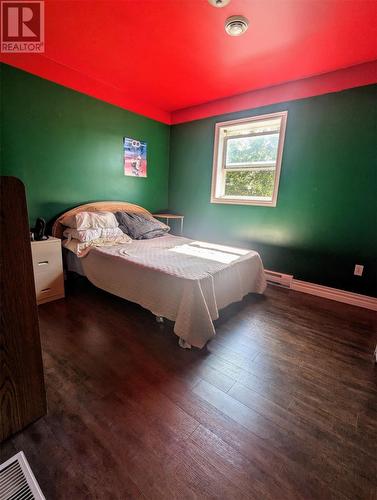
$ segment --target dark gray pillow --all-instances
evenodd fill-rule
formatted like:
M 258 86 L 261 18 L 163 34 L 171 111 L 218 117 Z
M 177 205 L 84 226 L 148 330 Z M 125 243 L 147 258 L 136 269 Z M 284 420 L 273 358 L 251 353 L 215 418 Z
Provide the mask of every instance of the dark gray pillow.
M 166 235 L 170 228 L 166 225 L 151 216 L 147 214 L 123 212 L 116 212 L 115 216 L 119 224 L 119 228 L 126 234 L 127 234 L 134 239 L 149 239 Z

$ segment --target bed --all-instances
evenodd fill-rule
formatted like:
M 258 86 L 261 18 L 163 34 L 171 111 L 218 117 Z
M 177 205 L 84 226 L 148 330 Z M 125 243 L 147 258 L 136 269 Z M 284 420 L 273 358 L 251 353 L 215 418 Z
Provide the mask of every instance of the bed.
M 93 247 L 86 256 L 79 258 L 70 252 L 67 259 L 68 270 L 72 270 L 86 276 L 91 283 L 108 292 L 138 304 L 152 312 L 158 318 L 165 318 L 174 321 L 174 332 L 179 338 L 179 346 L 187 348 L 194 346 L 202 349 L 215 334 L 213 321 L 219 317 L 219 311 L 231 303 L 239 301 L 249 293 L 263 293 L 266 286 L 262 261 L 258 253 L 253 251 L 198 241 L 178 236 L 168 235 L 148 240 L 134 240 L 130 243 L 103 247 Z M 142 207 L 124 202 L 97 202 L 77 207 L 61 215 L 53 225 L 52 236 L 62 238 L 64 229 L 60 221 L 68 215 L 73 215 L 82 211 L 120 211 L 150 213 Z

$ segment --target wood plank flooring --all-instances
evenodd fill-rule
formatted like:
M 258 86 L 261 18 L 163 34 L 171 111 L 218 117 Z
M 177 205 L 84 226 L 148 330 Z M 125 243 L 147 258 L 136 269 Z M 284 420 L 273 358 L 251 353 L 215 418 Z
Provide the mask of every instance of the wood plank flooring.
M 217 335 L 204 350 L 185 351 L 178 347 L 172 323 L 157 324 L 152 314 L 135 305 L 96 289 L 81 279 L 72 283 L 66 299 L 40 306 L 39 313 L 49 410 L 47 415 L 2 445 L 2 460 L 23 449 L 47 499 L 115 499 L 138 498 L 157 499 L 184 498 L 259 499 L 377 499 L 377 368 L 371 359 L 376 341 L 376 318 L 373 312 L 270 286 L 265 297 L 248 296 L 242 303 L 227 308 L 216 323 Z

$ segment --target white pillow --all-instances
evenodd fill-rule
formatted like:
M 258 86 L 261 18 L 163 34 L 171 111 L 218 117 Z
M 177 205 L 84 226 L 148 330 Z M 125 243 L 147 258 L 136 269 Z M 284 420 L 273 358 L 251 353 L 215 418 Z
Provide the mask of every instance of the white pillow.
M 111 212 L 104 211 L 100 212 L 87 212 L 83 211 L 78 213 L 74 215 L 64 217 L 60 222 L 64 226 L 77 229 L 82 230 L 93 228 L 115 228 L 119 225 L 114 214 Z
M 124 234 L 120 228 L 116 227 L 117 228 L 95 228 L 83 230 L 79 230 L 74 228 L 66 228 L 63 233 L 63 236 L 69 240 L 74 238 L 80 242 L 85 242 L 101 238 L 109 238 L 120 237 Z
M 62 245 L 66 248 L 74 253 L 79 257 L 84 257 L 89 252 L 92 247 L 105 246 L 121 245 L 122 244 L 131 243 L 132 239 L 126 234 L 122 234 L 122 236 L 119 236 L 110 238 L 100 238 L 84 242 L 81 242 L 75 239 L 67 239 L 62 241 Z

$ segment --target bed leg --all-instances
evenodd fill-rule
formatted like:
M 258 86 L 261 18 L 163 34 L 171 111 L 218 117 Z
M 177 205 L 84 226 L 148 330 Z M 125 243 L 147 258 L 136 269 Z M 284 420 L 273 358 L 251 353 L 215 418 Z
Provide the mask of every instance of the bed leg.
M 181 338 L 179 338 L 178 343 L 181 348 L 186 349 L 191 349 L 191 344 L 190 344 L 183 339 Z
M 164 323 L 164 318 L 161 316 L 156 316 L 156 322 L 159 323 Z

